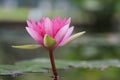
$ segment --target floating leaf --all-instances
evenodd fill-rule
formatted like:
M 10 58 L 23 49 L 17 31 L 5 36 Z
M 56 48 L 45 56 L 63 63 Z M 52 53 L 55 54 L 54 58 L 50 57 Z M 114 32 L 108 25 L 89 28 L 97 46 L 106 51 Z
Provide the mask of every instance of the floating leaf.
M 13 48 L 24 49 L 36 49 L 42 46 L 33 44 L 31 45 L 24 45 L 16 46 L 12 46 Z
M 23 72 L 22 71 L 18 71 L 16 70 L 14 65 L 0 65 L 0 75 L 11 75 L 22 74 Z
M 33 60 L 28 60 L 15 63 L 15 65 L 0 65 L 0 75 L 14 75 L 12 76 L 19 74 L 30 73 L 35 72 L 33 73 L 43 72 L 41 73 L 46 72 L 49 70 L 47 69 L 51 69 L 51 65 L 49 59 L 35 59 Z M 103 70 L 107 68 L 113 67 L 118 68 L 120 68 L 120 60 L 105 60 L 89 61 L 76 61 L 60 60 L 56 60 L 56 63 L 57 69 L 64 69 L 62 70 L 66 69 L 70 69 L 71 67 L 74 68 L 78 68 L 85 69 L 83 68 L 88 69 L 96 69 Z

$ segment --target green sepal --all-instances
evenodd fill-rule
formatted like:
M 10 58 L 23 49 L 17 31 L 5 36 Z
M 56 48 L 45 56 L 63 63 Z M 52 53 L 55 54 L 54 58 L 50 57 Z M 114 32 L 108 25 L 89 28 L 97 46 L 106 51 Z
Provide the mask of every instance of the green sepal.
M 44 38 L 44 45 L 47 47 L 52 47 L 56 45 L 56 40 L 51 37 L 50 36 L 46 34 Z
M 32 49 L 36 49 L 42 46 L 40 45 L 32 44 L 30 45 L 22 45 L 16 46 L 12 46 L 13 48 L 24 49 L 30 49 L 28 50 Z
M 87 32 L 83 31 L 78 33 L 77 33 L 70 37 L 69 41 L 65 44 L 67 44 L 73 41 L 74 40 L 75 40 Z

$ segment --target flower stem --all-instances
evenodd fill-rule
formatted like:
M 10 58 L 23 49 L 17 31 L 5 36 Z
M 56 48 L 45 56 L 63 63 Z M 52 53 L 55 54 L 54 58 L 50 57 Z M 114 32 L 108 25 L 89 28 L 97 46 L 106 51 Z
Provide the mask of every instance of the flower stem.
M 54 59 L 53 50 L 49 50 L 49 55 L 52 67 L 52 69 L 54 76 L 54 80 L 58 80 L 59 76 L 58 78 L 58 73 L 56 68 Z

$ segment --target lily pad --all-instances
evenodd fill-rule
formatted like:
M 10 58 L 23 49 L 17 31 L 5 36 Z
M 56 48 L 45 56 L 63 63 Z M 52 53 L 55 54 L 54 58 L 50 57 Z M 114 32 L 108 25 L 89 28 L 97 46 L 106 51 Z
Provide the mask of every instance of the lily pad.
M 13 76 L 15 75 L 27 73 L 44 73 L 49 71 L 47 70 L 52 68 L 51 67 L 50 60 L 48 59 L 41 58 L 43 59 L 37 59 L 29 60 L 18 62 L 13 65 L 0 65 L 0 75 L 13 75 Z M 105 60 L 89 61 L 76 61 L 60 60 L 56 60 L 56 63 L 57 69 L 64 69 L 62 70 L 67 69 L 74 68 L 89 69 L 104 69 L 112 67 L 116 68 L 120 68 L 120 60 Z

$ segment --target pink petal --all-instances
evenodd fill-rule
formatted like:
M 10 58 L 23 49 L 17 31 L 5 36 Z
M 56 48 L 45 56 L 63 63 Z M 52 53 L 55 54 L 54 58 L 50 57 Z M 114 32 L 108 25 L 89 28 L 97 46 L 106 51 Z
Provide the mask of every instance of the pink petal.
M 50 19 L 48 18 L 46 18 L 45 21 L 44 25 L 46 34 L 50 35 L 48 36 L 53 36 L 52 31 L 52 23 Z
M 63 23 L 65 24 L 66 20 L 67 21 L 65 17 L 62 22 Z
M 72 23 L 71 22 L 71 17 L 65 22 L 68 24 Z
M 72 33 L 74 29 L 74 27 L 70 27 L 72 28 L 69 28 L 66 34 L 63 39 L 58 46 L 64 46 L 69 39 L 69 38 Z
M 56 34 L 57 32 L 61 27 L 59 19 L 58 21 L 56 17 L 55 20 L 54 18 L 52 22 L 53 26 L 53 38 Z
M 28 27 L 34 28 L 32 27 L 34 27 L 30 21 L 27 21 L 27 23 Z
M 45 19 L 44 16 L 40 21 L 40 23 L 44 23 Z
M 31 25 L 32 23 L 33 27 L 37 27 L 37 25 L 35 21 L 33 20 L 31 20 Z
M 40 35 L 35 31 L 31 28 L 27 27 L 26 28 L 27 32 L 33 37 L 33 39 L 37 40 L 36 41 L 42 45 L 43 45 L 43 38 L 40 36 L 42 35 Z
M 41 27 L 42 25 L 40 21 L 38 22 L 37 23 L 38 27 Z
M 45 33 L 44 26 L 41 22 L 40 24 L 40 20 L 37 24 L 36 31 L 39 32 L 39 35 L 40 33 L 43 38 Z
M 62 21 L 61 20 L 60 17 L 58 17 L 54 19 L 58 22 L 58 23 Z
M 60 29 L 57 33 L 55 37 L 56 42 L 58 43 L 62 40 L 66 33 L 69 27 L 69 25 L 66 25 Z
M 60 25 L 63 26 L 67 24 L 70 26 L 71 20 L 71 19 L 70 17 L 67 21 L 66 19 L 65 17 L 63 21 L 62 20 Z

